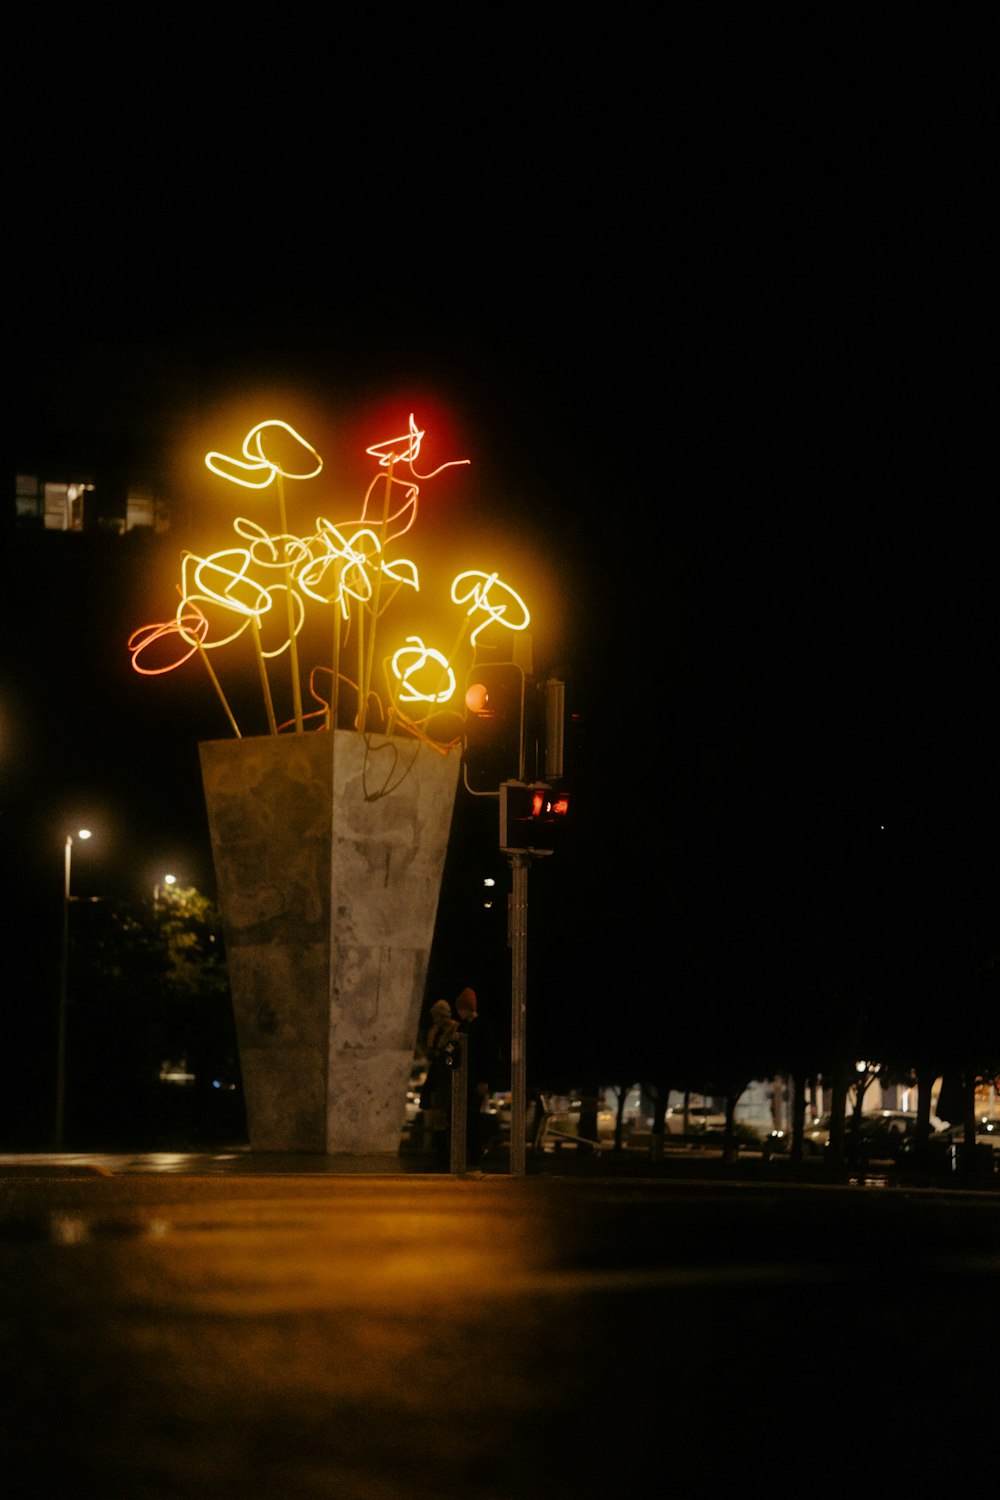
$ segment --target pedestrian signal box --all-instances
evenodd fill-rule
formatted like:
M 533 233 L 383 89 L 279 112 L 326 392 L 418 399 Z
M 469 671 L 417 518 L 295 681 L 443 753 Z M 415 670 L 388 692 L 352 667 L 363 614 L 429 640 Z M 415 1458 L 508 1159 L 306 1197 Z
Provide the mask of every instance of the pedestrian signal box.
M 500 785 L 500 847 L 503 852 L 529 852 L 549 855 L 561 846 L 569 815 L 569 796 L 565 791 L 556 792 L 545 783 L 526 784 L 508 781 Z

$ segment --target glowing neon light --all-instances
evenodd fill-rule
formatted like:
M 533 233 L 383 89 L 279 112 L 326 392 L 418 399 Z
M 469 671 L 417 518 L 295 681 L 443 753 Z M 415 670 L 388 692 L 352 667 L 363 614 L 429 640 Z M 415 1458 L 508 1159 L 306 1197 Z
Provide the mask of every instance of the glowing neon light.
M 265 588 L 246 574 L 251 558 L 247 549 L 228 549 L 205 558 L 189 553 L 182 558 L 182 598 L 175 621 L 182 637 L 188 641 L 190 637 L 182 623 L 187 610 L 194 608 L 198 619 L 205 623 L 198 643 L 204 650 L 214 650 L 237 639 L 252 621 L 257 624 L 274 609 L 275 595 L 280 592 L 288 593 L 288 632 L 279 646 L 266 650 L 260 645 L 261 655 L 268 659 L 278 657 L 291 647 L 293 636 L 300 634 L 304 621 L 305 605 L 296 590 L 276 582 Z M 235 615 L 239 623 L 227 633 L 209 641 L 210 626 L 203 605 L 223 612 L 223 617 Z
M 469 460 L 445 462 L 424 475 L 414 468 L 426 435 L 410 412 L 407 431 L 366 449 L 378 467 L 364 494 L 360 516 L 335 523 L 318 517 L 312 535 L 291 533 L 285 510 L 284 479 L 312 479 L 324 469 L 319 453 L 288 423 L 274 418 L 255 424 L 245 436 L 238 456 L 212 450 L 204 459 L 210 471 L 247 489 L 264 490 L 276 481 L 281 525 L 275 533 L 243 515 L 234 519 L 235 544 L 209 555 L 183 554 L 178 605 L 175 619 L 141 627 L 127 641 L 133 667 L 144 676 L 163 675 L 198 654 L 237 735 L 239 730 L 208 656 L 250 630 L 271 733 L 292 726 L 301 733 L 304 717 L 318 728 L 337 728 L 340 684 L 348 684 L 358 696 L 357 728 L 365 732 L 370 704 L 376 704 L 387 734 L 400 729 L 445 754 L 442 744 L 427 737 L 422 727 L 436 706 L 448 703 L 457 691 L 453 664 L 467 638 L 471 646 L 490 624 L 517 631 L 526 629 L 531 618 L 522 598 L 494 572 L 466 572 L 453 579 L 450 598 L 460 607 L 461 627 L 448 657 L 415 634 L 381 666 L 392 692 L 386 715 L 372 686 L 377 624 L 401 588 L 421 589 L 417 564 L 409 558 L 389 556 L 389 545 L 415 525 L 422 481 Z M 309 675 L 310 692 L 321 709 L 303 715 L 296 642 L 312 602 L 336 607 L 327 664 L 317 664 Z M 278 724 L 265 662 L 289 651 L 295 719 Z M 341 655 L 350 637 L 357 659 L 357 682 L 341 673 Z M 329 673 L 330 697 L 327 701 L 314 687 L 316 672 Z
M 287 566 L 298 566 L 308 555 L 308 542 L 300 537 L 284 533 L 272 534 L 268 532 L 256 522 L 244 517 L 236 517 L 233 523 L 234 530 L 241 538 L 250 543 L 249 554 L 255 565 L 265 568 L 283 568 Z
M 386 541 L 394 540 L 408 531 L 415 522 L 418 506 L 419 486 L 385 474 L 376 474 L 365 494 L 360 520 L 367 521 L 369 509 L 376 486 L 384 483 L 387 487 L 380 526 L 384 529 Z M 393 485 L 397 485 L 404 489 L 405 495 L 397 509 L 391 510 Z M 406 516 L 405 524 L 398 527 L 394 525 L 402 516 Z
M 296 585 L 310 598 L 324 604 L 340 603 L 342 593 L 340 580 L 345 559 L 343 539 L 336 533 L 341 546 L 335 546 L 329 538 L 334 529 L 320 518 L 317 522 L 317 532 L 304 543 L 303 557 L 295 577 Z M 332 571 L 334 587 L 330 589 L 327 583 L 327 577 Z
M 381 567 L 384 574 L 398 584 L 408 586 L 419 592 L 419 575 L 415 563 L 408 559 L 399 559 L 392 562 L 382 562 Z
M 199 642 L 203 650 L 214 650 L 235 640 L 246 630 L 252 619 L 257 619 L 271 607 L 269 592 L 245 576 L 245 570 L 249 563 L 249 554 L 243 549 L 229 549 L 205 559 L 187 552 L 182 559 L 181 601 L 175 616 L 179 626 L 187 610 L 194 609 L 206 623 L 206 629 Z M 208 606 L 213 615 L 221 611 L 221 619 L 231 625 L 234 615 L 239 623 L 213 639 L 209 639 L 212 629 L 208 622 L 209 618 L 203 606 Z M 230 558 L 241 564 L 237 569 L 226 565 Z M 185 640 L 189 638 L 181 627 L 181 633 Z
M 318 557 L 310 555 L 297 574 L 296 582 L 303 591 L 319 602 L 341 603 L 345 594 L 366 603 L 374 589 L 367 571 L 370 555 L 379 551 L 378 539 L 369 528 L 361 528 L 348 539 L 335 525 L 320 522 L 320 529 L 311 541 L 321 550 Z M 334 592 L 318 592 L 331 567 L 338 583 Z
M 243 440 L 242 451 L 245 461 L 213 450 L 205 456 L 206 466 L 214 473 L 246 488 L 261 489 L 268 487 L 278 474 L 286 478 L 306 479 L 314 477 L 322 471 L 323 465 L 317 451 L 288 424 L 278 419 L 268 419 L 254 426 Z M 316 462 L 316 466 L 302 471 L 285 468 L 265 455 L 262 434 L 269 429 L 281 429 L 292 437 Z
M 509 630 L 518 631 L 525 630 L 530 622 L 530 615 L 522 599 L 510 586 L 501 581 L 496 573 L 488 574 L 476 570 L 459 574 L 453 581 L 451 588 L 451 599 L 459 605 L 472 601 L 466 615 L 471 616 L 478 611 L 483 611 L 488 617 L 471 633 L 470 642 L 474 645 L 479 635 L 494 622 Z M 521 620 L 508 618 L 508 609 L 511 600 L 522 616 Z M 507 596 L 506 601 L 492 602 L 490 596 L 496 591 Z M 475 580 L 463 589 L 461 587 L 468 580 Z
M 368 447 L 365 452 L 377 459 L 380 467 L 386 468 L 396 462 L 406 462 L 417 479 L 428 480 L 446 468 L 468 464 L 469 460 L 451 461 L 441 465 L 426 474 L 419 474 L 413 468 L 413 464 L 418 455 L 426 431 L 417 428 L 413 413 L 409 414 L 409 429 L 406 434 Z
M 209 622 L 200 611 L 196 610 L 177 619 L 136 628 L 128 638 L 127 646 L 132 658 L 132 666 L 139 674 L 151 676 L 162 675 L 181 666 L 195 653 L 208 632 Z M 192 642 L 184 653 L 175 660 L 162 666 L 151 668 L 140 665 L 139 657 L 155 643 L 177 635 L 187 643 Z
M 219 682 L 210 664 L 203 645 L 203 637 L 208 628 L 208 622 L 198 610 L 190 614 L 179 617 L 173 621 L 141 627 L 129 636 L 128 647 L 132 656 L 132 667 L 142 675 L 161 675 L 181 665 L 197 652 L 200 656 L 226 715 L 237 737 L 241 738 L 241 732 Z M 171 635 L 179 635 L 191 648 L 177 660 L 159 668 L 149 668 L 139 665 L 139 656 L 149 646 Z
M 217 604 L 247 618 L 256 615 L 259 619 L 271 606 L 269 592 L 246 574 L 252 558 L 246 549 L 226 549 L 206 557 L 187 552 L 182 559 L 182 595 L 187 599 L 196 599 Z M 229 565 L 230 559 L 240 565 L 234 568 Z
M 339 528 L 320 519 L 317 532 L 303 547 L 305 557 L 296 576 L 296 584 L 310 597 L 322 603 L 340 603 L 346 616 L 345 594 L 366 605 L 373 597 L 374 587 L 369 570 L 377 561 L 379 570 L 395 582 L 419 590 L 419 577 L 415 563 L 408 559 L 399 559 L 389 562 L 383 560 L 381 542 L 369 527 L 362 527 L 348 539 Z M 336 583 L 335 589 L 329 592 L 324 586 L 328 574 L 332 569 Z
M 299 634 L 304 623 L 305 607 L 301 596 L 293 589 L 283 584 L 275 584 L 270 591 L 273 606 L 273 595 L 277 592 L 287 592 L 290 600 L 290 612 L 288 616 L 294 636 Z M 268 659 L 277 658 L 291 648 L 293 636 L 287 633 L 279 647 L 264 650 L 261 642 L 261 654 Z
M 422 702 L 438 704 L 447 702 L 455 692 L 456 682 L 454 674 L 442 652 L 426 647 L 420 636 L 407 636 L 405 645 L 394 654 L 391 660 L 393 674 L 401 684 L 398 701 L 411 703 Z M 431 693 L 422 688 L 412 679 L 432 662 L 436 663 L 438 669 L 428 675 L 439 684 L 442 680 L 442 669 L 446 676 L 447 686 Z M 399 664 L 409 656 L 416 658 L 405 670 Z

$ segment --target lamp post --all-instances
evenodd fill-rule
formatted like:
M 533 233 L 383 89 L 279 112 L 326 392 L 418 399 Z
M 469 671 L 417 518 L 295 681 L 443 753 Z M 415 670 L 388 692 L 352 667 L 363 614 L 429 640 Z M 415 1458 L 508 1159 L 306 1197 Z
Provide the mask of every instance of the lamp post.
M 73 838 L 72 834 L 67 834 L 65 842 L 64 863 L 64 884 L 61 963 L 58 1024 L 56 1091 L 54 1137 L 54 1149 L 60 1151 L 63 1147 L 65 1111 L 66 1034 L 69 954 L 69 909 L 71 897 L 71 875 Z M 89 829 L 79 829 L 77 836 L 85 841 L 92 837 Z

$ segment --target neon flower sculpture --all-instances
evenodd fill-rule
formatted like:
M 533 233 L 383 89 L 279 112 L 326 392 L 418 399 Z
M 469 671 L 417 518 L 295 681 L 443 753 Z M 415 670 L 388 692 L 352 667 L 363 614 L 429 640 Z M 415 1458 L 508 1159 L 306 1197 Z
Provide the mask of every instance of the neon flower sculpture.
M 247 636 L 252 640 L 270 733 L 310 728 L 336 729 L 342 718 L 341 687 L 349 689 L 348 720 L 362 734 L 377 723 L 386 735 L 400 730 L 440 750 L 459 738 L 458 710 L 445 707 L 456 698 L 456 662 L 490 626 L 520 632 L 528 627 L 530 615 L 521 597 L 494 572 L 469 571 L 457 575 L 451 586 L 451 601 L 464 609 L 454 646 L 448 654 L 410 633 L 381 662 L 385 702 L 374 684 L 378 625 L 401 589 L 420 590 L 419 570 L 412 559 L 388 555 L 391 545 L 415 526 L 421 485 L 445 469 L 466 464 L 469 460 L 450 461 L 422 474 L 414 468 L 425 434 L 410 414 L 407 432 L 365 449 L 378 465 L 356 518 L 334 522 L 318 516 L 312 531 L 300 536 L 289 529 L 283 481 L 315 479 L 324 469 L 317 450 L 287 423 L 273 418 L 255 425 L 245 437 L 239 458 L 213 451 L 204 460 L 212 473 L 243 488 L 262 491 L 275 484 L 279 503 L 279 530 L 272 534 L 259 521 L 240 516 L 232 524 L 239 543 L 207 556 L 183 554 L 178 606 L 173 619 L 139 627 L 127 641 L 134 669 L 143 676 L 163 676 L 197 655 L 206 670 L 236 736 L 242 735 L 209 655 Z M 309 673 L 309 691 L 319 709 L 303 712 L 297 643 L 310 609 L 331 610 L 329 661 L 317 663 Z M 278 723 L 267 664 L 288 653 L 294 715 Z M 342 670 L 341 656 L 348 644 L 357 670 L 353 676 Z M 426 732 L 431 717 L 438 716 L 434 736 Z M 329 677 L 329 692 L 320 692 L 320 680 Z

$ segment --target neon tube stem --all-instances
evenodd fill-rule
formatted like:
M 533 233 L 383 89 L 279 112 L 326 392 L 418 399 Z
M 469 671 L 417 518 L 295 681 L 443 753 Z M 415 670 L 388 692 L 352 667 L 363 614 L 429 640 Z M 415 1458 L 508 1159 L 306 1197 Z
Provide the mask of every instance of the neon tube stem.
M 335 624 L 332 643 L 332 679 L 330 699 L 328 711 L 328 727 L 331 731 L 338 727 L 339 711 L 339 675 L 340 653 L 342 622 L 340 603 L 338 599 L 335 603 Z
M 242 738 L 241 732 L 234 718 L 220 684 L 203 646 L 199 640 L 198 645 L 199 653 L 230 723 L 237 737 Z
M 358 698 L 357 727 L 359 732 L 364 733 L 366 714 L 366 700 L 364 681 L 364 610 L 362 605 L 357 612 L 358 656 Z
M 471 626 L 471 614 L 467 614 L 446 661 L 446 665 L 443 671 L 442 682 L 446 681 L 446 673 L 449 668 L 454 669 L 454 661 Z
M 294 610 L 292 596 L 291 576 L 285 549 L 285 539 L 288 535 L 288 531 L 282 472 L 278 469 L 276 473 L 279 501 L 280 521 L 283 553 L 285 551 L 284 576 L 286 588 L 286 602 L 290 649 L 290 660 L 292 679 L 293 706 L 297 733 L 303 733 L 303 717 L 296 635 L 294 625 Z
M 370 684 L 380 600 L 382 577 L 382 561 L 384 551 L 393 476 L 394 455 L 390 455 L 386 475 L 386 486 L 379 535 L 379 565 L 376 577 L 373 605 L 373 622 L 365 662 L 362 686 L 363 690 L 364 711 L 361 728 L 365 729 L 367 718 L 367 707 Z
M 276 734 L 277 730 L 275 714 L 273 704 L 261 642 L 259 620 L 255 614 L 252 619 L 255 650 L 261 681 L 270 733 Z

